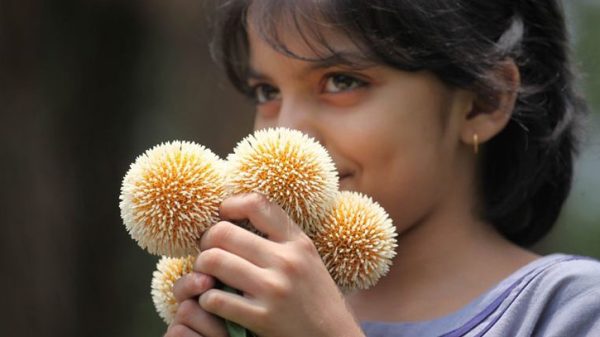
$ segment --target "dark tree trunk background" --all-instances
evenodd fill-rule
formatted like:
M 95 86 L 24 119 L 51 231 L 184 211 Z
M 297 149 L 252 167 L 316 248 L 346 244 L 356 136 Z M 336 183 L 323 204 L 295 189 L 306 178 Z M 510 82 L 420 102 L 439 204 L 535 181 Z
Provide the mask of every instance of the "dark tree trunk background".
M 157 259 L 143 251 L 129 238 L 119 217 L 118 198 L 121 180 L 131 162 L 146 149 L 162 141 L 177 139 L 195 140 L 224 156 L 251 127 L 251 114 L 239 96 L 233 93 L 209 57 L 206 15 L 202 1 L 79 1 L 3 0 L 0 4 L 0 159 L 2 170 L 0 177 L 1 268 L 0 275 L 0 336 L 159 336 L 165 327 L 154 311 L 149 293 L 149 282 Z

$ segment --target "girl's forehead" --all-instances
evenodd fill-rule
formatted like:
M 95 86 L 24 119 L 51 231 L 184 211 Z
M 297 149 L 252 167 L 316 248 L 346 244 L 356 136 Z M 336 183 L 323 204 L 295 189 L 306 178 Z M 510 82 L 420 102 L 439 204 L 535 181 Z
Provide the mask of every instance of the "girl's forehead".
M 268 35 L 263 32 L 258 30 L 257 27 L 251 24 L 248 30 L 249 42 L 252 44 L 265 43 L 276 50 L 298 56 L 300 58 L 305 59 L 320 58 L 327 57 L 334 53 L 341 52 L 358 52 L 359 50 L 355 44 L 351 42 L 348 38 L 339 32 L 322 30 L 319 37 L 313 36 L 308 36 L 294 27 L 290 27 L 282 24 L 277 27 L 277 33 L 272 35 Z
M 270 25 L 265 25 L 250 12 L 247 18 L 247 33 L 251 59 L 254 50 L 259 46 L 263 48 L 267 47 L 276 52 L 295 59 L 317 63 L 321 66 L 325 64 L 336 65 L 340 64 L 358 66 L 366 66 L 377 62 L 369 58 L 367 49 L 362 47 L 347 34 L 330 26 L 319 24 L 309 25 L 311 22 L 299 22 L 283 18 Z
M 301 39 L 289 37 L 286 47 L 294 54 L 290 55 L 286 52 L 277 50 L 259 36 L 249 33 L 250 50 L 245 80 L 272 80 L 283 77 L 304 80 L 311 74 L 317 74 L 328 69 L 334 69 L 358 70 L 373 67 L 377 63 L 364 61 L 364 55 L 352 44 L 339 44 L 335 52 L 327 50 L 314 50 Z

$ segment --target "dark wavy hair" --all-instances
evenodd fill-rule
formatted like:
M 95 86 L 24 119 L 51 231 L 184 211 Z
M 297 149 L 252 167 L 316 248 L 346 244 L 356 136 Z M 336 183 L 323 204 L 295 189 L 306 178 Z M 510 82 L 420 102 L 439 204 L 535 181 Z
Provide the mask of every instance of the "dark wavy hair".
M 480 159 L 481 192 L 483 197 L 483 219 L 490 222 L 507 238 L 518 245 L 527 246 L 536 242 L 552 228 L 569 193 L 578 141 L 578 127 L 585 112 L 585 104 L 574 88 L 574 75 L 569 59 L 569 48 L 563 10 L 556 0 L 504 0 L 484 1 L 462 0 L 306 0 L 300 1 L 278 0 L 226 0 L 219 3 L 212 47 L 213 55 L 222 65 L 233 84 L 243 93 L 249 90 L 246 83 L 248 60 L 247 20 L 251 20 L 265 40 L 277 50 L 290 56 L 305 59 L 303 55 L 295 55 L 279 38 L 279 29 L 294 29 L 316 53 L 317 57 L 335 58 L 342 63 L 366 62 L 383 64 L 405 71 L 429 70 L 449 85 L 469 89 L 483 94 L 501 90 L 501 85 L 492 74 L 498 64 L 510 57 L 520 70 L 521 84 L 511 120 L 503 130 L 486 144 Z M 361 60 L 349 59 L 331 46 L 323 32 L 325 27 L 346 35 L 363 53 Z M 253 15 L 247 15 L 250 7 Z

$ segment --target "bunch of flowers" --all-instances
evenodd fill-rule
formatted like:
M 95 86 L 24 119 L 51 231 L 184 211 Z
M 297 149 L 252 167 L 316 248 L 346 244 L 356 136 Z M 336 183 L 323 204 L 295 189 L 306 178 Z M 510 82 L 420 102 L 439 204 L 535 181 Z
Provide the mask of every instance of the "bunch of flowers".
M 240 142 L 224 161 L 203 146 L 187 142 L 173 142 L 159 145 L 147 151 L 132 164 L 123 181 L 120 199 L 121 216 L 130 235 L 143 248 L 153 254 L 162 255 L 152 279 L 152 297 L 159 314 L 168 325 L 178 307 L 171 291 L 173 284 L 178 278 L 191 271 L 194 257 L 198 252 L 196 242 L 209 227 L 218 222 L 218 206 L 229 195 L 256 191 L 282 207 L 313 241 L 332 277 L 343 291 L 368 288 L 376 283 L 388 270 L 395 253 L 396 233 L 388 214 L 369 197 L 355 192 L 342 192 L 338 190 L 338 175 L 332 160 L 326 150 L 316 141 L 298 131 L 280 128 L 257 131 Z

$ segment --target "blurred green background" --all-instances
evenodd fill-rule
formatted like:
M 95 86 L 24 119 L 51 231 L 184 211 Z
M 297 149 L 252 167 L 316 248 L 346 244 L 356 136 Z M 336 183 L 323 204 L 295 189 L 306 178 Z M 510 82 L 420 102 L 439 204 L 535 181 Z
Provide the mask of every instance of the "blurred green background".
M 235 93 L 210 58 L 207 45 L 210 35 L 207 22 L 211 14 L 202 0 L 156 0 L 134 1 L 98 0 L 0 1 L 0 187 L 0 245 L 1 277 L 0 336 L 161 336 L 165 327 L 154 310 L 149 293 L 149 285 L 157 258 L 142 251 L 128 236 L 119 218 L 118 199 L 121 180 L 131 162 L 146 149 L 160 142 L 175 139 L 192 140 L 208 146 L 221 155 L 228 153 L 236 142 L 251 131 L 252 105 Z M 581 89 L 586 93 L 592 112 L 587 127 L 584 149 L 578 162 L 574 189 L 558 225 L 546 239 L 534 248 L 541 253 L 564 252 L 600 257 L 600 63 L 600 0 L 570 0 L 566 5 L 573 38 L 575 59 L 582 73 Z

